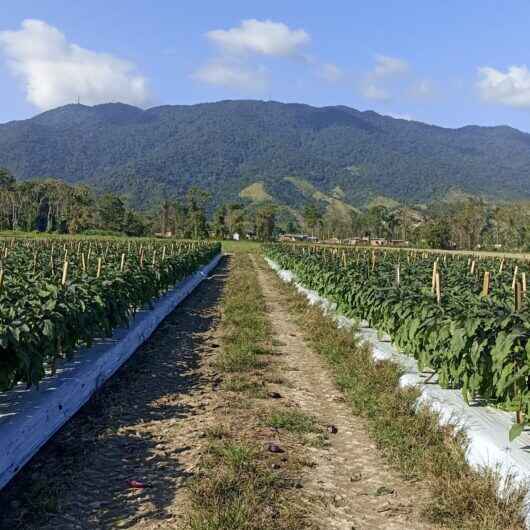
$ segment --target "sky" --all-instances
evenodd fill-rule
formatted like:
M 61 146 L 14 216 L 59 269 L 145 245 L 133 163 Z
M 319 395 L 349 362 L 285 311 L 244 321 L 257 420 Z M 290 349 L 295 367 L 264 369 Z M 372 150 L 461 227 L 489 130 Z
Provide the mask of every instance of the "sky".
M 398 0 L 257 1 L 113 0 L 67 1 L 63 0 L 2 0 L 0 7 L 0 123 L 26 118 L 61 105 L 78 101 L 90 105 L 118 100 L 145 108 L 168 104 L 189 104 L 227 99 L 256 99 L 306 103 L 314 106 L 343 105 L 448 127 L 470 125 L 508 125 L 530 132 L 530 50 L 528 39 L 530 4 L 527 0 Z

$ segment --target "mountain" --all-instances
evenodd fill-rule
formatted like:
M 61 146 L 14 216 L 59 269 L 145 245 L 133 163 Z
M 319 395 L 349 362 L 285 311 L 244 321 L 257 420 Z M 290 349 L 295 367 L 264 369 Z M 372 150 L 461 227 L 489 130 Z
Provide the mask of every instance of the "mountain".
M 257 201 L 270 199 L 295 209 L 311 200 L 344 211 L 376 200 L 422 203 L 456 193 L 478 195 L 499 200 L 530 197 L 530 135 L 506 126 L 492 127 L 469 126 L 457 129 L 449 129 L 340 106 L 318 108 L 307 105 L 243 100 L 200 104 L 188 106 L 162 106 L 145 110 L 118 103 L 93 106 L 69 105 L 43 113 L 33 118 L 0 125 L 0 167 L 6 167 L 19 179 L 54 177 L 70 182 L 84 182 L 102 191 L 112 191 L 127 195 L 133 205 L 143 207 L 169 194 L 182 193 L 194 185 L 212 193 L 212 204 L 229 200 Z

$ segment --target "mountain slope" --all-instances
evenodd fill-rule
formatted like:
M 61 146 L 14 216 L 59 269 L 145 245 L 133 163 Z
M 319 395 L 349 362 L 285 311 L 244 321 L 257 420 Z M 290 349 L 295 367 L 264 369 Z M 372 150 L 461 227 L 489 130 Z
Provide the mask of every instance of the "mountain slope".
M 165 195 L 183 192 L 195 185 L 210 190 L 214 202 L 238 200 L 240 192 L 250 188 L 290 206 L 299 207 L 308 200 L 308 193 L 297 184 L 301 179 L 327 197 L 335 197 L 335 190 L 340 190 L 340 201 L 355 207 L 379 196 L 407 202 L 425 202 L 454 190 L 497 198 L 530 197 L 530 135 L 508 127 L 469 127 L 449 129 L 383 116 L 371 111 L 361 112 L 344 106 L 317 108 L 306 105 L 253 101 L 224 101 L 190 106 L 163 106 L 145 110 L 118 103 L 94 106 L 70 105 L 46 112 L 31 119 L 0 125 L 0 164 L 22 179 L 51 176 L 71 182 L 82 181 L 102 189 L 129 195 L 133 204 L 144 205 Z

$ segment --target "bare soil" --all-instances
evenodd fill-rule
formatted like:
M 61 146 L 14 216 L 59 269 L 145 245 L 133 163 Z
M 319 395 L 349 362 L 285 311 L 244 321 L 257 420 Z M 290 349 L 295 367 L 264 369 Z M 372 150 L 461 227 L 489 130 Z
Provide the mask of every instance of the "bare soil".
M 200 450 L 204 430 L 208 427 L 213 405 L 211 398 L 219 382 L 208 365 L 208 359 L 215 354 L 217 347 L 214 336 L 219 317 L 219 300 L 228 269 L 226 258 L 210 279 L 205 281 L 164 321 L 153 335 L 103 388 L 45 447 L 0 495 L 0 527 L 8 529 L 79 529 L 136 528 L 146 530 L 157 528 L 181 528 L 186 518 L 188 496 L 184 486 L 191 475 Z M 139 489 L 130 486 L 130 480 L 142 481 L 147 487 Z
M 365 420 L 354 415 L 334 382 L 333 376 L 322 358 L 308 347 L 302 333 L 294 319 L 289 313 L 287 300 L 275 283 L 274 274 L 260 258 L 255 258 L 260 284 L 263 291 L 274 334 L 278 362 L 282 363 L 281 373 L 287 384 L 277 385 L 277 390 L 293 405 L 297 406 L 305 413 L 315 416 L 320 424 L 336 426 L 337 432 L 328 436 L 329 446 L 321 448 L 308 447 L 315 466 L 305 474 L 303 485 L 304 496 L 317 525 L 320 529 L 361 530 L 423 530 L 436 528 L 422 520 L 421 513 L 422 504 L 427 494 L 420 482 L 411 483 L 404 480 L 386 464 L 368 434 Z
M 263 445 L 264 440 L 274 440 L 293 453 L 305 459 L 298 492 L 300 502 L 315 527 L 325 530 L 430 530 L 435 528 L 423 522 L 420 513 L 426 493 L 421 483 L 407 482 L 387 466 L 368 435 L 364 420 L 353 415 L 323 359 L 309 348 L 272 273 L 260 257 L 252 256 L 264 296 L 273 334 L 274 355 L 270 356 L 271 370 L 280 375 L 267 383 L 267 391 L 275 390 L 282 396 L 275 404 L 286 404 L 314 417 L 322 425 L 333 425 L 338 431 L 327 435 L 328 442 L 322 446 L 301 443 L 280 435 L 279 431 L 256 425 L 255 410 L 248 399 L 230 392 L 218 391 L 221 381 L 212 364 L 219 349 L 220 296 L 230 267 L 230 257 L 170 315 L 153 335 L 95 397 L 59 432 L 6 489 L 0 492 L 0 528 L 60 530 L 125 528 L 138 529 L 183 529 L 190 514 L 190 496 L 186 487 L 206 443 L 206 432 L 225 423 L 235 423 L 235 430 L 252 432 L 253 439 Z M 130 486 L 130 480 L 142 481 L 147 487 L 138 490 Z M 284 459 L 278 459 L 278 466 L 286 466 Z

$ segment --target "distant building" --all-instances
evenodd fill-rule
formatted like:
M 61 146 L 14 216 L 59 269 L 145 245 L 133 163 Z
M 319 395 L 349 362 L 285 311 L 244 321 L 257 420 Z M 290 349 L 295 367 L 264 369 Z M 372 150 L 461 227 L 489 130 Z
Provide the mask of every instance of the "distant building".
M 316 242 L 319 240 L 316 237 L 304 234 L 281 234 L 278 238 L 279 241 L 287 242 L 306 241 L 312 242 Z
M 332 245 L 337 245 L 341 244 L 341 240 L 337 238 L 331 238 L 320 242 L 322 243 Z
M 406 247 L 410 245 L 409 241 L 405 240 L 400 240 L 397 239 L 388 241 L 389 246 Z
M 234 239 L 232 240 L 239 241 L 240 239 L 240 235 L 237 231 L 236 233 L 234 233 L 232 238 Z

